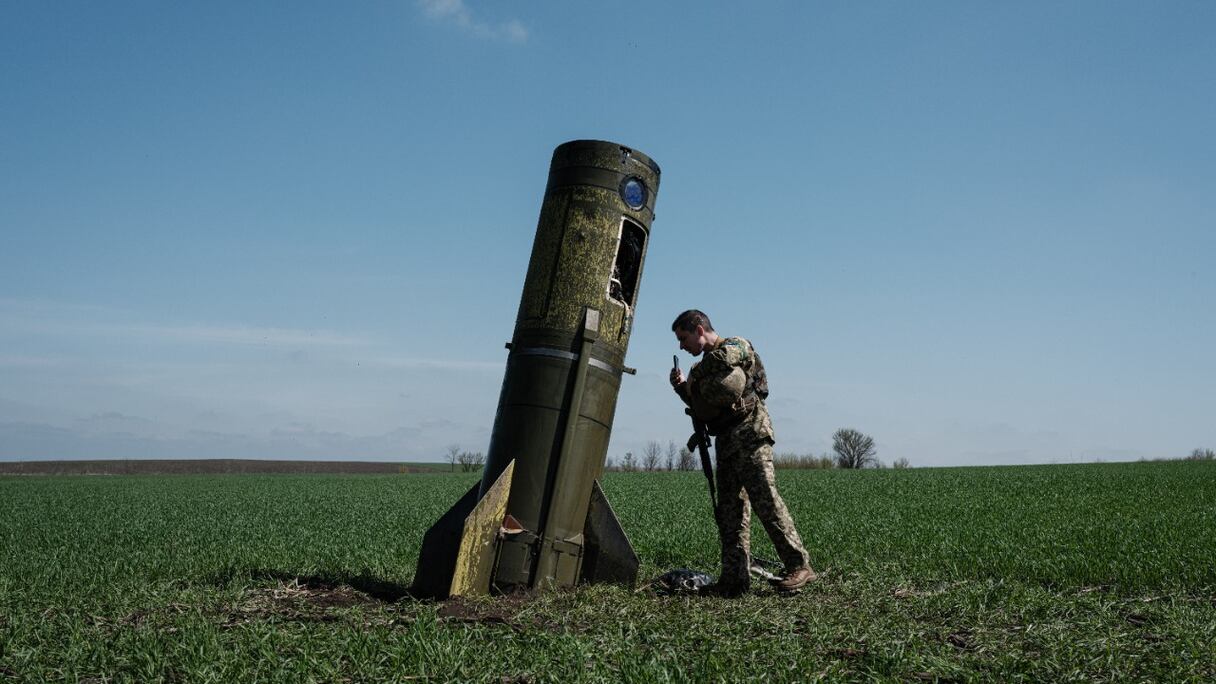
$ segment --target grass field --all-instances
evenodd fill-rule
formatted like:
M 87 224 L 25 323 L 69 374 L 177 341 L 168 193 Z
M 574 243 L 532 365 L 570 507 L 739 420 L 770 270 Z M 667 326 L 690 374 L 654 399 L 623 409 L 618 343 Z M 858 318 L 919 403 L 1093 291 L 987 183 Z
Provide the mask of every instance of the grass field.
M 865 471 L 780 471 L 778 480 L 823 578 L 798 595 L 783 598 L 757 583 L 752 594 L 739 600 L 657 596 L 630 588 L 598 586 L 537 596 L 436 603 L 415 601 L 406 594 L 424 530 L 478 477 L 466 474 L 0 477 L 0 680 L 135 681 L 734 681 L 1211 681 L 1216 679 L 1216 463 L 1162 463 Z M 651 578 L 674 567 L 716 570 L 717 546 L 700 473 L 610 473 L 604 487 Z M 757 555 L 776 556 L 757 526 Z

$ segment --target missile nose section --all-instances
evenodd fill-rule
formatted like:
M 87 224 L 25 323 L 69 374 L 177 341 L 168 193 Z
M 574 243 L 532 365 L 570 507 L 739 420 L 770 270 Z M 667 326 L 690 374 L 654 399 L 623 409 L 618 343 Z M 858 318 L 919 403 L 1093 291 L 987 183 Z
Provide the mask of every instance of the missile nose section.
M 430 529 L 424 539 L 414 583 L 415 594 L 442 596 L 603 581 L 634 583 L 639 562 L 599 486 L 623 373 L 634 373 L 624 365 L 659 186 L 660 168 L 646 155 L 617 143 L 579 140 L 555 148 L 513 334 L 482 481 L 475 486 Z

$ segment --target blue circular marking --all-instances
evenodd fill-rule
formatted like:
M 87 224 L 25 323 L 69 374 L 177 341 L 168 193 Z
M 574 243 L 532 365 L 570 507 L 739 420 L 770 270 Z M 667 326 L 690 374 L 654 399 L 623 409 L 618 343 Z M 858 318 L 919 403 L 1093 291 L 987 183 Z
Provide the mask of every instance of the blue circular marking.
M 626 204 L 635 210 L 641 209 L 645 205 L 646 199 L 646 189 L 640 179 L 631 177 L 624 182 L 621 188 L 621 195 Z

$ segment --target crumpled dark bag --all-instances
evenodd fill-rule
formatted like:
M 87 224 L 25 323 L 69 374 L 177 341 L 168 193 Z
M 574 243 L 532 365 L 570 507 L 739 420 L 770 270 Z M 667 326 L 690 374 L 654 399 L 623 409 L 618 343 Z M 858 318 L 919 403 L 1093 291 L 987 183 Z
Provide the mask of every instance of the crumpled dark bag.
M 665 595 L 688 594 L 698 594 L 703 587 L 713 584 L 713 578 L 706 573 L 682 568 L 670 571 L 657 578 L 652 582 L 652 586 L 656 592 Z

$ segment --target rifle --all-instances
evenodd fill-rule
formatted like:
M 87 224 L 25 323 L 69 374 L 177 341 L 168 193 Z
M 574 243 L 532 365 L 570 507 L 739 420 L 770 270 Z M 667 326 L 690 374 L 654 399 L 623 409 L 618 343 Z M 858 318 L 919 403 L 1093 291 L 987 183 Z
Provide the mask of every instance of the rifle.
M 690 417 L 692 421 L 694 432 L 687 442 L 686 446 L 691 452 L 695 447 L 699 453 L 703 472 L 706 477 L 715 521 L 717 520 L 717 502 L 713 466 L 708 450 L 710 437 L 706 425 L 694 415 L 691 408 L 687 408 L 686 412 Z M 781 568 L 782 564 L 776 561 L 752 556 L 752 562 L 749 571 L 772 581 L 780 578 L 765 570 L 764 566 L 776 568 Z M 675 370 L 679 370 L 678 356 L 673 354 L 673 366 Z
M 716 518 L 717 505 L 713 466 L 708 450 L 710 440 L 708 430 L 704 422 L 698 419 L 689 408 L 685 411 L 691 418 L 694 432 L 687 442 L 686 447 L 689 451 L 698 450 L 703 473 L 706 477 L 713 510 Z M 673 354 L 673 369 L 679 370 L 678 356 Z

